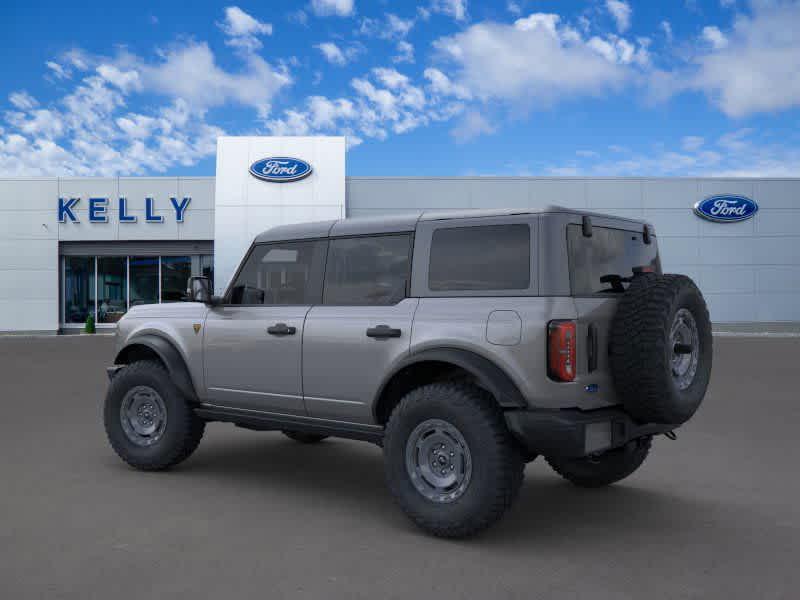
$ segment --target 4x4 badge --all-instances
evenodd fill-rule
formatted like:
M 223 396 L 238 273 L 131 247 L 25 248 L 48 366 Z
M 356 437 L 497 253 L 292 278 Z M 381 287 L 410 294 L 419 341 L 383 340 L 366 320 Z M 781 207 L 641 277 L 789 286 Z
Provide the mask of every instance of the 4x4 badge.
M 194 333 L 197 334 L 198 334 L 201 328 L 201 324 L 197 323 L 193 324 Z

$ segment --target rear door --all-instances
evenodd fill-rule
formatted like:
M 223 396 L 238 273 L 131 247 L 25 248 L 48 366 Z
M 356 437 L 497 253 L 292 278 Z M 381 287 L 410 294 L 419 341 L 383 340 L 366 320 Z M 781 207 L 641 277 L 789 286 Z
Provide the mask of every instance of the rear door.
M 620 296 L 627 288 L 635 270 L 662 272 L 655 235 L 650 237 L 650 243 L 645 243 L 641 224 L 608 221 L 608 226 L 592 226 L 592 236 L 584 235 L 582 225 L 575 223 L 567 224 L 567 236 L 570 285 L 578 316 L 578 348 L 585 348 L 578 355 L 578 376 L 587 383 L 597 383 L 601 396 L 612 391 L 608 351 L 610 329 Z
M 207 393 L 210 402 L 226 406 L 286 414 L 306 414 L 302 393 L 302 341 L 305 318 L 312 305 L 320 301 L 322 276 L 327 241 L 299 241 L 256 245 L 246 260 L 223 304 L 209 310 L 204 337 L 204 357 Z
M 322 305 L 314 306 L 307 315 L 303 343 L 303 383 L 305 404 L 312 417 L 360 423 L 371 423 L 373 419 L 371 410 L 372 400 L 389 367 L 409 351 L 412 321 L 419 299 L 408 298 L 412 236 L 409 232 L 331 239 L 328 251 Z

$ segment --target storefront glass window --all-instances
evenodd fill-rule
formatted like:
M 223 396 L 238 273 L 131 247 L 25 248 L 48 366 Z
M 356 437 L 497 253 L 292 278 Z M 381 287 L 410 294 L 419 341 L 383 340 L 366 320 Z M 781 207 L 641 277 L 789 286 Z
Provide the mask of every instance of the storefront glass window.
M 95 258 L 83 256 L 65 256 L 64 286 L 64 317 L 66 323 L 84 323 L 89 315 L 94 315 L 95 305 Z
M 182 301 L 186 299 L 186 291 L 189 278 L 191 275 L 191 256 L 170 256 L 166 257 L 161 257 L 161 302 L 171 302 Z
M 98 272 L 97 291 L 98 295 L 97 318 L 97 323 L 115 323 L 124 315 L 127 310 L 127 257 L 98 257 Z
M 130 307 L 143 304 L 159 303 L 158 279 L 159 265 L 159 256 L 147 256 L 141 257 L 133 256 L 129 257 L 130 265 Z

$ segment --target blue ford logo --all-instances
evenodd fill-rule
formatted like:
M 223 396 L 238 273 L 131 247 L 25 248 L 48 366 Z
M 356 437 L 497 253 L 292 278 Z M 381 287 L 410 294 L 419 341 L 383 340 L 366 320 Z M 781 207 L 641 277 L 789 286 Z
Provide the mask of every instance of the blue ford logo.
M 708 220 L 719 222 L 736 222 L 745 220 L 752 217 L 758 210 L 758 206 L 756 202 L 744 196 L 724 195 L 715 195 L 707 198 L 698 202 L 694 206 L 694 210 L 697 215 Z
M 254 162 L 250 167 L 249 171 L 255 177 L 266 181 L 275 182 L 288 182 L 297 181 L 309 176 L 312 172 L 312 168 L 310 164 L 300 159 L 288 157 L 269 157 Z

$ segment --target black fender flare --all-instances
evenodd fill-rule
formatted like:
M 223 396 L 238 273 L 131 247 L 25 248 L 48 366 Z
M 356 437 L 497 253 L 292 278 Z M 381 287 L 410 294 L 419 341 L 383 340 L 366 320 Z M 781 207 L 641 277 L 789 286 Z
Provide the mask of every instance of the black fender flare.
M 164 337 L 154 334 L 144 334 L 132 337 L 118 353 L 114 361 L 115 365 L 128 363 L 126 354 L 133 346 L 144 346 L 156 353 L 166 367 L 173 382 L 182 394 L 190 401 L 197 401 L 198 397 L 187 366 L 183 357 L 173 343 Z
M 445 347 L 429 349 L 416 353 L 411 354 L 399 362 L 388 376 L 382 381 L 373 401 L 373 407 L 377 407 L 387 385 L 402 370 L 415 364 L 426 362 L 438 362 L 449 363 L 462 369 L 474 376 L 480 385 L 490 392 L 500 406 L 504 408 L 526 408 L 528 404 L 515 383 L 503 370 L 490 360 L 471 351 L 458 348 Z

